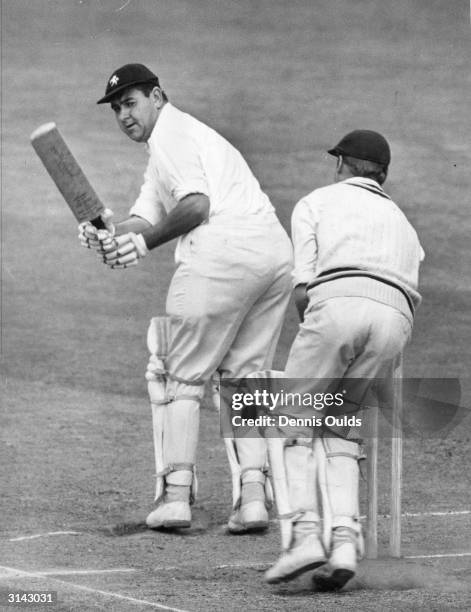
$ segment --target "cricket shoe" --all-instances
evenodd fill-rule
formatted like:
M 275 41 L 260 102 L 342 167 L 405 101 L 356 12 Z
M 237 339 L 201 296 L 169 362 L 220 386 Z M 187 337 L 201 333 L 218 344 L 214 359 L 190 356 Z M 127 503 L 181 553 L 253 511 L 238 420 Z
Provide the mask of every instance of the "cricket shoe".
M 331 576 L 327 579 L 331 586 L 331 590 L 339 590 L 354 576 L 357 566 L 359 551 L 358 534 L 352 529 L 348 527 L 336 527 L 332 533 L 332 547 L 329 559 L 329 564 L 332 570 Z
M 230 533 L 237 534 L 241 534 L 251 532 L 258 532 L 266 530 L 269 524 L 268 512 L 264 501 L 258 500 L 253 500 L 253 501 L 242 503 L 239 508 L 233 511 L 228 521 L 228 529 Z
M 283 552 L 276 563 L 265 572 L 265 581 L 270 584 L 276 584 L 282 582 L 289 581 L 306 572 L 317 568 L 326 563 L 327 559 L 324 547 L 318 534 L 312 533 L 301 538 L 295 536 L 295 541 L 293 546 L 287 551 Z
M 191 525 L 191 511 L 189 502 L 185 501 L 172 501 L 158 504 L 156 508 L 146 517 L 146 524 L 149 528 L 156 529 L 162 528 L 167 529 L 189 528 Z

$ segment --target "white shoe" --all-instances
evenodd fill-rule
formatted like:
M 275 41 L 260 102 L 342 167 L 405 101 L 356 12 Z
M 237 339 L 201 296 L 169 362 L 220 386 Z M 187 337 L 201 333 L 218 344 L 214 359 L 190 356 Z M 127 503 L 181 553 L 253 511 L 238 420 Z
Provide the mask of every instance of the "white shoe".
M 268 528 L 269 522 L 268 513 L 264 502 L 260 500 L 255 500 L 241 505 L 237 510 L 234 510 L 229 519 L 228 524 L 228 529 L 230 533 L 238 534 L 250 532 L 254 532 L 266 530 Z
M 287 551 L 282 553 L 278 560 L 265 574 L 265 581 L 272 584 L 291 580 L 303 573 L 316 568 L 326 563 L 327 559 L 324 547 L 318 534 L 316 533 L 305 536 L 302 540 Z
M 184 501 L 162 502 L 146 517 L 146 523 L 148 527 L 153 529 L 164 528 L 172 529 L 179 528 L 187 528 L 191 526 L 191 511 L 189 503 Z
M 329 559 L 329 564 L 333 571 L 329 579 L 331 581 L 333 590 L 337 590 L 343 587 L 354 575 L 356 571 L 358 559 L 358 534 L 352 529 L 348 527 L 338 527 L 333 530 L 332 535 L 332 550 Z

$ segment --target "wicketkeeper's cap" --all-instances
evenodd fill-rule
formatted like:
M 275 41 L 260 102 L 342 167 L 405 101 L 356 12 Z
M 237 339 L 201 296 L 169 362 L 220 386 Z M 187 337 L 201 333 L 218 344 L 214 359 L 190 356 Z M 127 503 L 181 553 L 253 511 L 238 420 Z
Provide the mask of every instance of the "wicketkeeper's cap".
M 337 157 L 343 155 L 377 163 L 387 167 L 391 159 L 391 154 L 389 145 L 385 138 L 380 134 L 374 131 L 368 130 L 354 130 L 343 137 L 337 145 L 328 151 L 328 153 Z
M 118 93 L 131 86 L 144 83 L 151 83 L 159 87 L 159 81 L 156 75 L 144 65 L 134 63 L 124 65 L 113 72 L 107 82 L 105 96 L 98 100 L 97 104 L 107 103 Z

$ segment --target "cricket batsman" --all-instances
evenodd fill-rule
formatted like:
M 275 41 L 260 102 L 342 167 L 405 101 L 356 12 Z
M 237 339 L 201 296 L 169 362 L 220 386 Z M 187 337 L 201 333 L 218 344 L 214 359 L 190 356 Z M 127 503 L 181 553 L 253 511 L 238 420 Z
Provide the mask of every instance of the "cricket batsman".
M 273 207 L 240 153 L 216 131 L 171 104 L 156 75 L 143 64 L 127 64 L 114 71 L 107 81 L 105 94 L 97 104 L 109 103 L 120 129 L 133 141 L 147 144 L 149 159 L 140 193 L 130 211 L 129 218 L 116 224 L 106 217 L 107 230 L 98 230 L 88 222 L 78 226 L 81 243 L 103 254 L 104 263 L 111 269 L 122 269 L 133 266 L 159 246 L 177 237 L 176 270 L 169 287 L 166 308 L 170 323 L 168 328 L 151 324 L 148 334 L 148 344 L 152 355 L 147 375 L 153 411 L 153 424 L 156 460 L 156 505 L 145 521 L 150 528 L 182 528 L 191 525 L 191 506 L 196 494 L 195 467 L 200 407 L 205 383 L 211 379 L 243 377 L 255 369 L 270 367 L 290 295 L 292 256 L 290 240 L 280 224 Z M 229 531 L 235 533 L 264 529 L 268 526 L 266 462 L 266 440 L 259 438 L 229 440 L 228 446 L 233 484 L 233 506 L 228 525 Z
M 294 282 L 296 303 L 302 322 L 289 354 L 284 376 L 310 392 L 347 391 L 345 412 L 351 415 L 360 409 L 376 379 L 388 376 L 394 363 L 410 338 L 415 311 L 421 300 L 418 290 L 419 265 L 424 256 L 416 232 L 400 209 L 383 190 L 390 160 L 390 147 L 383 136 L 371 130 L 355 130 L 344 137 L 329 153 L 336 158 L 335 183 L 314 191 L 299 201 L 292 214 L 292 234 L 295 256 Z M 288 497 L 289 530 L 281 556 L 264 577 L 270 583 L 286 581 L 328 562 L 330 567 L 330 588 L 339 589 L 354 575 L 362 547 L 362 540 L 359 519 L 359 446 L 358 431 L 345 425 L 345 421 L 325 418 L 324 408 L 322 428 L 298 428 L 296 438 L 285 436 L 277 447 L 282 456 L 273 457 L 272 465 L 277 503 L 279 498 L 276 482 L 281 480 Z M 319 490 L 323 490 L 326 500 L 320 499 Z M 331 389 L 332 381 L 339 383 L 337 388 Z

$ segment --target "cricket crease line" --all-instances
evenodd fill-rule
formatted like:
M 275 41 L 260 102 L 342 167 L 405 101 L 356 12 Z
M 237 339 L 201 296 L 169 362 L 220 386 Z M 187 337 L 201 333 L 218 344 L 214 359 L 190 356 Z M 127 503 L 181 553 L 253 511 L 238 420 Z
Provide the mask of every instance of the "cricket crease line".
M 189 612 L 189 611 L 173 607 L 167 606 L 158 603 L 119 594 L 114 592 L 97 589 L 50 577 L 51 576 L 44 576 L 36 572 L 29 572 L 5 566 L 0 566 L 0 570 L 12 573 L 14 577 L 37 578 L 41 578 L 50 582 L 59 584 L 68 587 L 69 591 L 72 588 L 91 593 L 102 595 L 106 597 L 110 597 L 136 604 L 141 604 L 163 610 L 166 610 L 172 612 Z
M 59 576 L 88 575 L 95 575 L 117 573 L 132 573 L 140 571 L 134 568 L 113 568 L 111 569 L 102 569 L 96 570 L 92 569 L 88 570 L 87 569 L 83 570 L 61 569 L 42 571 L 38 571 L 36 572 L 38 576 Z M 11 573 L 0 574 L 0 581 L 3 579 L 11 578 Z
M 270 560 L 266 562 L 244 563 L 239 563 L 225 564 L 219 565 L 214 567 L 214 569 L 241 568 L 261 568 L 266 567 L 270 564 Z
M 61 535 L 80 535 L 80 532 L 72 531 L 57 531 L 53 532 L 50 532 L 25 536 L 20 536 L 13 538 L 9 539 L 10 542 L 34 539 L 44 537 L 56 536 Z
M 110 569 L 94 569 L 72 570 L 62 570 L 58 569 L 56 570 L 38 571 L 37 574 L 42 576 L 67 575 L 92 575 L 96 574 L 119 573 L 129 573 L 139 571 L 134 568 L 112 568 Z
M 234 563 L 217 565 L 213 566 L 207 566 L 209 569 L 214 570 L 234 568 L 234 569 L 247 568 L 247 569 L 254 568 L 267 568 L 270 564 L 270 560 L 265 562 L 238 562 Z M 195 569 L 195 567 L 199 567 L 192 564 L 184 564 L 177 566 L 157 566 L 152 568 L 152 571 L 156 572 L 171 571 L 179 570 L 184 569 Z
M 471 510 L 462 510 L 460 511 L 433 511 L 421 513 L 412 513 L 406 512 L 401 515 L 403 517 L 409 517 L 432 516 L 452 516 L 467 515 L 471 514 Z
M 401 518 L 412 518 L 429 517 L 462 516 L 471 514 L 471 510 L 463 510 L 455 511 L 449 510 L 451 511 L 438 511 L 418 512 L 414 513 L 410 512 L 405 512 L 401 514 Z M 391 514 L 386 514 L 378 513 L 378 516 L 384 518 L 391 518 Z M 367 515 L 361 515 L 359 519 L 363 521 L 367 520 Z
M 463 553 L 448 553 L 438 554 L 418 555 L 414 555 L 406 556 L 403 558 L 410 559 L 417 559 L 446 558 L 469 557 L 471 557 L 471 552 L 465 552 Z

